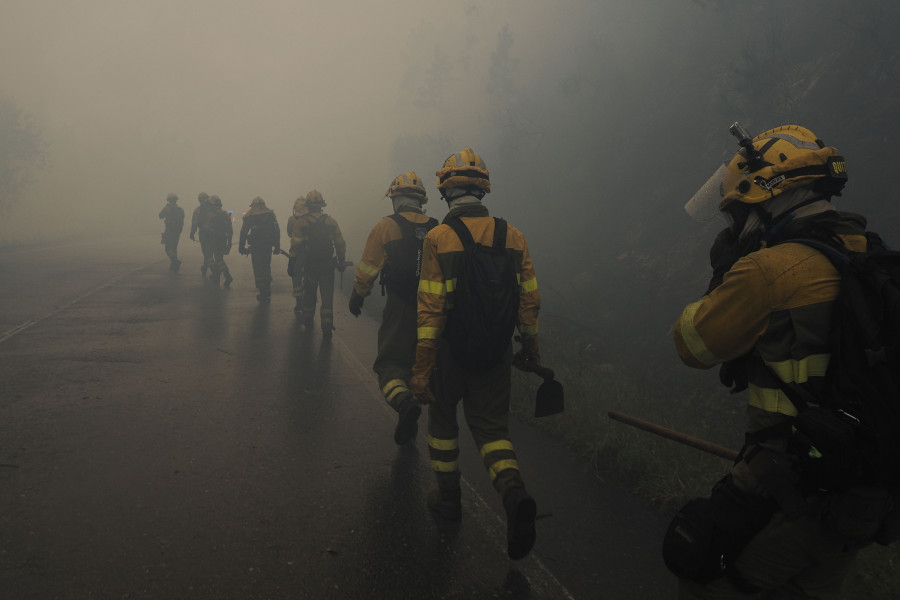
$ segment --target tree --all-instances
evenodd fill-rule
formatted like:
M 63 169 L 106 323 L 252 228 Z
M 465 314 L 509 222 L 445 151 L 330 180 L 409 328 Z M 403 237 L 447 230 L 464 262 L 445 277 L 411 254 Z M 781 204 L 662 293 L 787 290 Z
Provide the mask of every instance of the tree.
M 18 201 L 25 188 L 32 182 L 36 170 L 46 165 L 46 145 L 34 123 L 24 111 L 8 99 L 0 98 L 0 213 L 7 211 Z

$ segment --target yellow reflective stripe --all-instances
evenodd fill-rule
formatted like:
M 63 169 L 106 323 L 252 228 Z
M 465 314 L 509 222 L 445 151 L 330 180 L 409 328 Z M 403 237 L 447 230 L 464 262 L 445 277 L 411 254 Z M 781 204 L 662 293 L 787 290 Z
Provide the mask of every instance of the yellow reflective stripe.
M 538 289 L 538 286 L 536 278 L 531 279 L 526 281 L 521 282 L 522 291 L 526 293 L 532 292 Z
M 450 279 L 445 281 L 445 284 L 447 293 L 450 293 L 454 292 L 457 284 L 457 278 L 452 278 Z
M 687 306 L 682 315 L 680 323 L 681 329 L 681 335 L 685 344 L 693 356 L 700 362 L 705 365 L 711 366 L 722 362 L 719 358 L 714 355 L 706 346 L 702 339 L 699 335 L 694 325 L 694 316 L 703 301 L 698 301 Z
M 373 277 L 377 276 L 379 274 L 380 270 L 362 261 L 358 264 L 358 268 L 364 273 Z
M 537 324 L 532 325 L 528 325 L 520 324 L 519 329 L 520 333 L 531 335 L 536 335 L 539 333 Z
M 787 383 L 803 383 L 807 382 L 809 377 L 825 377 L 830 359 L 830 354 L 819 354 L 809 356 L 800 360 L 796 360 L 790 359 L 782 361 L 765 361 L 765 364 L 771 368 L 781 380 Z
M 513 451 L 514 449 L 510 440 L 498 440 L 497 441 L 489 442 L 483 445 L 480 451 L 482 457 L 485 457 L 488 453 L 500 450 L 508 450 Z
M 421 279 L 419 281 L 418 291 L 428 293 L 439 295 L 445 295 L 445 285 L 443 282 L 439 282 Z
M 392 400 L 397 395 L 408 390 L 406 382 L 400 379 L 389 380 L 382 389 L 382 393 L 388 401 Z
M 437 339 L 440 334 L 439 328 L 433 327 L 419 327 L 417 330 L 417 335 L 418 339 Z
M 509 459 L 498 461 L 492 464 L 489 469 L 489 475 L 492 482 L 495 479 L 499 473 L 507 469 L 513 469 L 518 470 L 518 464 L 516 459 Z
M 456 461 L 449 462 L 443 461 L 431 460 L 431 466 L 432 470 L 439 472 L 453 472 L 458 470 L 458 462 Z
M 749 394 L 749 405 L 768 412 L 783 414 L 789 416 L 795 416 L 799 413 L 796 408 L 790 401 L 781 389 L 764 388 L 750 383 L 748 392 Z
M 428 438 L 428 445 L 437 450 L 441 450 L 446 451 L 458 449 L 458 438 L 448 439 L 440 439 L 429 435 Z

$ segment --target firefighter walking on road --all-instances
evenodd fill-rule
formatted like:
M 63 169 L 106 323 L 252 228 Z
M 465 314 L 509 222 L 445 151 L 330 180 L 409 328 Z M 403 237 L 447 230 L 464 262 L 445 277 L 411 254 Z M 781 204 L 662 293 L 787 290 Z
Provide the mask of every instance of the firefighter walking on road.
M 438 224 L 437 220 L 426 216 L 422 207 L 427 201 L 427 194 L 421 180 L 414 172 L 410 171 L 393 179 L 386 195 L 392 201 L 394 213 L 380 220 L 370 232 L 362 257 L 357 266 L 353 290 L 349 302 L 349 311 L 355 316 L 359 316 L 365 299 L 370 293 L 380 272 L 387 296 L 378 333 L 378 353 L 372 369 L 378 374 L 379 387 L 386 401 L 398 414 L 398 422 L 394 432 L 394 442 L 404 444 L 415 437 L 421 408 L 408 388 L 415 356 L 417 339 L 416 314 L 417 290 L 421 266 L 422 244 L 426 234 Z
M 320 319 L 324 338 L 330 338 L 334 329 L 333 320 L 333 304 L 334 270 L 344 271 L 346 245 L 337 222 L 321 210 L 326 205 L 322 194 L 316 190 L 311 190 L 306 197 L 307 213 L 297 218 L 292 231 L 289 265 L 289 273 L 294 274 L 298 268 L 302 270 L 303 284 L 299 322 L 308 329 L 312 328 L 317 302 L 317 291 L 321 296 Z
M 481 200 L 491 189 L 488 169 L 481 157 L 467 147 L 460 152 L 449 157 L 437 174 L 438 188 L 450 209 L 442 224 L 431 230 L 424 240 L 422 268 L 418 291 L 418 339 L 411 388 L 417 399 L 428 402 L 428 450 L 439 487 L 428 498 L 429 508 L 436 517 L 458 521 L 462 515 L 457 414 L 457 405 L 462 401 L 466 420 L 494 487 L 502 497 L 507 519 L 508 557 L 519 560 L 529 553 L 535 541 L 536 504 L 526 491 L 515 452 L 507 431 L 511 390 L 512 336 L 517 327 L 523 343 L 517 358 L 538 364 L 538 314 L 540 299 L 534 268 L 523 233 L 501 219 L 492 218 Z M 496 271 L 495 283 L 477 277 L 476 263 Z
M 210 279 L 215 285 L 219 285 L 220 276 L 224 276 L 224 287 L 229 288 L 233 278 L 225 261 L 224 257 L 229 254 L 232 246 L 233 226 L 230 213 L 222 209 L 222 203 L 219 197 L 215 195 L 209 198 L 209 204 L 214 208 L 209 218 L 209 241 L 213 258 L 212 266 L 210 268 Z
M 289 262 L 289 268 L 288 273 L 292 281 L 292 292 L 295 299 L 295 304 L 294 313 L 298 315 L 302 312 L 302 295 L 304 279 L 303 278 L 303 267 L 295 262 Z M 307 212 L 306 207 L 306 197 L 301 195 L 295 200 L 292 211 L 292 215 L 288 219 L 286 228 L 288 240 L 292 239 L 293 228 L 296 220 Z
M 239 237 L 239 251 L 241 255 L 250 254 L 256 286 L 259 292 L 256 299 L 261 302 L 268 302 L 271 297 L 271 264 L 272 256 L 280 253 L 280 229 L 274 211 L 266 206 L 263 198 L 257 197 L 251 201 L 250 208 L 244 215 Z
M 189 236 L 192 241 L 196 241 L 199 233 L 199 239 L 203 260 L 200 270 L 202 277 L 206 277 L 209 267 L 213 264 L 214 260 L 212 248 L 212 238 L 209 229 L 209 220 L 216 210 L 209 204 L 209 195 L 201 191 L 198 195 L 198 205 L 194 210 L 192 214 L 191 227 Z
M 170 260 L 170 270 L 176 273 L 179 269 L 182 262 L 178 259 L 177 252 L 178 245 L 183 228 L 185 215 L 183 209 L 177 205 L 178 197 L 173 192 L 167 195 L 167 203 L 159 213 L 159 218 L 164 220 L 165 230 L 162 236 L 166 254 Z

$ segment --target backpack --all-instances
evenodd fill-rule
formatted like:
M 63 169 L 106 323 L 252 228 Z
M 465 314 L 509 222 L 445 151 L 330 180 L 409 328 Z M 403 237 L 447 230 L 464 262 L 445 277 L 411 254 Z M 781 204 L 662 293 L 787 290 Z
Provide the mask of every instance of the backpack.
M 333 257 L 333 241 L 332 232 L 327 222 L 327 216 L 323 212 L 318 219 L 314 220 L 305 219 L 309 224 L 304 231 L 306 239 L 308 257 L 310 261 L 317 262 L 325 262 L 330 261 Z
M 421 271 L 423 241 L 429 231 L 439 224 L 436 219 L 431 218 L 424 223 L 414 223 L 398 214 L 393 214 L 388 216 L 400 227 L 402 238 L 392 243 L 387 247 L 388 260 L 381 272 L 380 281 L 383 293 L 385 286 L 406 303 L 415 306 L 417 301 L 417 294 L 419 278 Z
M 444 220 L 458 235 L 464 249 L 460 258 L 455 289 L 447 295 L 447 318 L 443 336 L 449 343 L 451 355 L 464 367 L 474 370 L 486 370 L 500 363 L 509 348 L 518 316 L 520 289 L 517 276 L 518 259 L 513 251 L 506 248 L 507 223 L 502 219 L 494 218 L 494 234 L 491 247 L 476 243 L 465 224 L 457 216 Z
M 867 252 L 852 252 L 840 245 L 807 239 L 791 239 L 785 241 L 803 244 L 819 251 L 829 259 L 841 275 L 841 288 L 834 307 L 830 362 L 825 379 L 828 392 L 825 398 L 803 398 L 796 388 L 781 387 L 800 412 L 794 424 L 801 440 L 809 438 L 809 447 L 814 447 L 826 459 L 830 459 L 827 447 L 842 448 L 821 475 L 835 488 L 858 482 L 875 483 L 891 488 L 900 487 L 900 252 L 889 250 L 877 234 L 867 232 Z M 818 462 L 801 454 L 801 460 L 811 463 Z M 818 403 L 818 407 L 808 406 L 812 402 Z M 823 440 L 816 443 L 817 434 Z

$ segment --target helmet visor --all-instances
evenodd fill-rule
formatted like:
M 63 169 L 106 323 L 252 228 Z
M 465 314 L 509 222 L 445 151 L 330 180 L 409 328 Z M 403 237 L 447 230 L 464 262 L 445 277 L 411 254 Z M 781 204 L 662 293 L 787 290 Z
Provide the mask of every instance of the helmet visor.
M 720 209 L 720 205 L 723 197 L 722 188 L 727 165 L 723 163 L 699 189 L 684 206 L 684 210 L 696 221 L 705 222 L 717 217 L 723 217 Z

